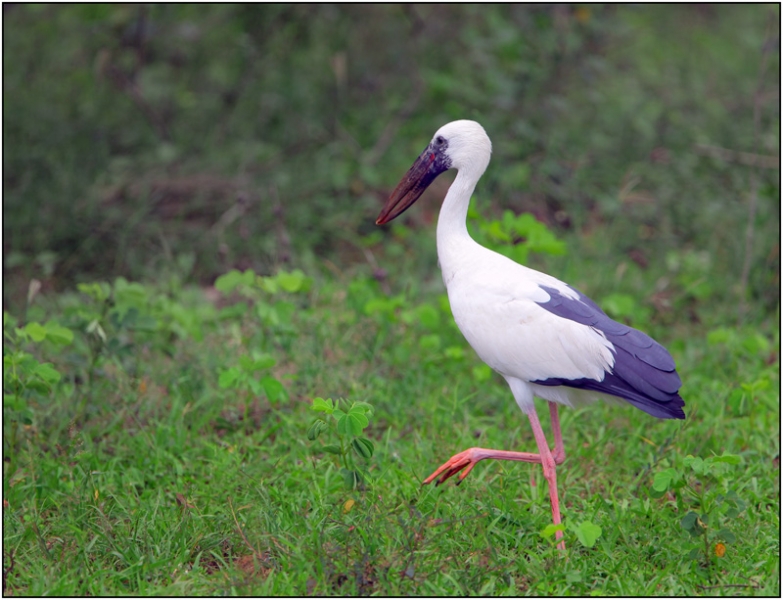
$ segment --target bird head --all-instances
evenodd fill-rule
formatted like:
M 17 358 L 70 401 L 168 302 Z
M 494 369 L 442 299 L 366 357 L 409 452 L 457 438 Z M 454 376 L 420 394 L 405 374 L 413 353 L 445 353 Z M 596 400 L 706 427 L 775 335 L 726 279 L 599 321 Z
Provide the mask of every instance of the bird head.
M 482 126 L 478 122 L 467 120 L 457 120 L 444 125 L 437 131 L 428 145 L 409 170 L 392 193 L 376 221 L 378 225 L 386 224 L 401 214 L 417 200 L 437 176 L 452 167 L 460 171 L 468 171 L 477 180 L 486 169 L 491 155 L 491 143 Z

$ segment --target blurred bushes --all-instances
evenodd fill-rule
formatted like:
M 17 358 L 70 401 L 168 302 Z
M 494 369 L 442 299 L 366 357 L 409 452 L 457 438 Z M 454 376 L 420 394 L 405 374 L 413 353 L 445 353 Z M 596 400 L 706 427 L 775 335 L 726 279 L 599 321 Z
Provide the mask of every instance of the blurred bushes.
M 195 255 L 185 276 L 207 281 L 235 266 L 268 273 L 273 265 L 327 255 L 340 264 L 362 259 L 352 242 L 369 231 L 383 199 L 439 126 L 458 117 L 480 120 L 493 140 L 495 159 L 478 190 L 480 210 L 498 215 L 505 209 L 530 212 L 548 224 L 586 234 L 602 230 L 601 246 L 631 254 L 640 265 L 678 249 L 709 251 L 729 283 L 740 277 L 752 169 L 726 154 L 706 156 L 696 144 L 763 155 L 779 155 L 779 8 L 775 6 L 578 6 L 298 5 L 4 5 L 4 283 L 4 304 L 22 302 L 31 276 L 57 287 L 100 276 L 153 277 L 179 269 L 180 257 Z M 769 308 L 779 303 L 779 169 L 756 169 L 757 210 L 751 289 Z M 407 219 L 431 223 L 440 200 L 428 197 Z M 728 284 L 715 287 L 715 294 L 735 293 Z

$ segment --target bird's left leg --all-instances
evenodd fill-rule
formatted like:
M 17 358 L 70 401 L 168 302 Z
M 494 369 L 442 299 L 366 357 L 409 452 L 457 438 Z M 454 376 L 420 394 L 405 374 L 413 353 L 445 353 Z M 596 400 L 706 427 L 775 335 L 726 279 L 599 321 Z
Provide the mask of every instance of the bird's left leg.
M 565 453 L 558 413 L 558 407 L 557 403 L 549 401 L 549 406 L 553 433 L 555 440 L 555 449 L 552 453 L 556 465 L 558 465 L 563 463 L 565 459 Z
M 561 429 L 559 421 L 558 407 L 557 403 L 549 401 L 549 406 L 553 433 L 555 440 L 555 449 L 551 452 L 556 465 L 562 464 L 565 459 L 565 453 Z M 532 487 L 537 486 L 534 473 L 531 470 L 530 479 L 530 483 Z
M 555 469 L 556 462 L 550 449 L 534 407 L 531 406 L 527 412 L 540 454 L 540 458 L 545 478 L 548 483 L 553 522 L 556 526 L 561 523 L 561 519 Z M 562 450 L 562 438 L 560 434 L 559 421 L 557 417 L 557 408 L 550 403 L 550 408 L 553 419 L 553 428 L 555 428 L 556 446 L 556 452 L 558 445 Z M 563 535 L 561 531 L 556 531 L 556 538 L 559 542 L 557 547 L 561 550 L 565 550 L 565 544 L 562 540 Z

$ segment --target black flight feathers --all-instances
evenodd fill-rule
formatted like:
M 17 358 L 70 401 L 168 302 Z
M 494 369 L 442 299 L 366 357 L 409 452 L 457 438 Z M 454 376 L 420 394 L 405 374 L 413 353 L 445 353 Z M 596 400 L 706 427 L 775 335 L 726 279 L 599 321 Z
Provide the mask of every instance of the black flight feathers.
M 615 364 L 611 373 L 607 372 L 602 382 L 587 378 L 575 379 L 551 378 L 531 382 L 539 385 L 572 387 L 604 393 L 622 398 L 648 414 L 663 419 L 684 419 L 684 402 L 678 392 L 682 382 L 676 371 L 674 360 L 666 349 L 646 334 L 610 319 L 593 301 L 576 290 L 579 299 L 571 299 L 559 293 L 556 289 L 541 285 L 550 296 L 550 301 L 538 304 L 550 313 L 593 328 L 603 333 L 615 348 Z

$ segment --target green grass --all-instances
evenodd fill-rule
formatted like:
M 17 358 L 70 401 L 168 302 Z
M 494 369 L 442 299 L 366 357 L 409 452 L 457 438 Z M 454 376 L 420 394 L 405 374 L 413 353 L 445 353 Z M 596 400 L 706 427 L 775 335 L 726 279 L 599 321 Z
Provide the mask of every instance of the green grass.
M 387 595 L 505 594 L 650 595 L 777 594 L 779 589 L 778 369 L 775 328 L 715 330 L 709 335 L 669 339 L 666 329 L 643 324 L 672 347 L 684 380 L 687 421 L 658 421 L 629 406 L 598 405 L 561 412 L 568 460 L 557 470 L 565 523 L 591 521 L 603 531 L 594 547 L 587 548 L 567 529 L 567 561 L 541 533 L 551 518 L 545 480 L 536 466 L 489 461 L 479 465 L 461 486 L 421 487 L 421 480 L 454 453 L 474 445 L 533 451 L 532 433 L 502 380 L 488 375 L 454 326 L 441 296 L 412 289 L 396 309 L 374 280 L 355 274 L 347 283 L 319 274 L 314 282 L 293 276 L 292 292 L 235 288 L 214 309 L 198 290 L 138 287 L 132 300 L 125 284 L 114 285 L 113 303 L 100 318 L 107 340 L 99 345 L 74 324 L 86 314 L 100 314 L 102 304 L 84 294 L 42 300 L 31 307 L 41 321 L 46 312 L 77 332 L 71 345 L 22 343 L 64 375 L 52 392 L 24 391 L 25 411 L 4 410 L 4 533 L 6 590 L 16 595 L 374 594 Z M 711 539 L 706 563 L 701 538 L 692 538 L 679 524 L 687 509 L 699 510 L 680 489 L 657 495 L 651 487 L 655 474 L 671 467 L 683 471 L 687 454 L 707 458 L 725 453 L 742 457 L 720 481 L 703 478 L 693 484 L 705 494 L 735 490 L 747 508 L 725 524 L 737 534 L 722 558 L 715 556 Z M 306 432 L 316 415 L 309 406 L 314 396 L 341 397 L 375 406 L 366 434 L 376 449 L 366 466 L 370 477 L 359 490 L 346 487 L 334 455 L 314 453 L 323 440 L 308 442 Z M 277 363 L 254 374 L 282 381 L 288 393 L 285 399 L 219 385 L 220 374 L 254 352 L 271 354 Z M 172 314 L 200 315 L 197 328 L 172 334 Z M 131 304 L 138 311 L 128 327 L 111 315 L 130 312 Z M 391 279 L 404 281 L 405 263 L 392 270 Z M 267 309 L 274 306 L 283 317 L 275 320 Z

